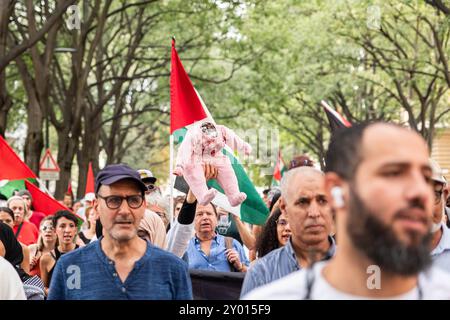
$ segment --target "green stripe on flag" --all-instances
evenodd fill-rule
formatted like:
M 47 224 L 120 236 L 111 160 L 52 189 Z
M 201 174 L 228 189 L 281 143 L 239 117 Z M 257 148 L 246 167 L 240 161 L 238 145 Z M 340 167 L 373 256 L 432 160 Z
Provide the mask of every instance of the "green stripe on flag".
M 224 149 L 223 152 L 230 160 L 238 181 L 240 191 L 245 193 L 247 195 L 247 199 L 241 204 L 240 211 L 241 220 L 256 225 L 263 225 L 266 221 L 269 211 L 267 207 L 256 190 L 253 184 L 248 177 L 242 165 L 237 158 L 234 157 L 231 153 Z M 208 186 L 213 187 L 223 193 L 224 192 L 215 179 L 208 181 Z
M 26 189 L 24 180 L 13 180 L 9 181 L 4 185 L 0 187 L 0 193 L 4 195 L 8 198 L 9 198 L 13 195 L 14 191 L 18 190 L 22 190 Z M 28 181 L 33 182 L 35 182 L 35 179 L 28 179 Z

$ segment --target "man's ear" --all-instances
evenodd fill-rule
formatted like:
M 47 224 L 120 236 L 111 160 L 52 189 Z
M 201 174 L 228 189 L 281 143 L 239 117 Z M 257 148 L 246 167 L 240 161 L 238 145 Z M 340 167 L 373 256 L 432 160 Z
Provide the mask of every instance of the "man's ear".
M 348 199 L 347 195 L 347 185 L 340 176 L 333 172 L 329 172 L 325 174 L 324 183 L 325 192 L 327 197 L 330 204 L 333 209 L 340 209 L 346 206 L 346 199 Z
M 92 205 L 96 221 L 97 220 L 98 220 L 100 216 L 99 215 L 98 207 L 99 203 L 97 198 L 93 200 L 93 204 Z

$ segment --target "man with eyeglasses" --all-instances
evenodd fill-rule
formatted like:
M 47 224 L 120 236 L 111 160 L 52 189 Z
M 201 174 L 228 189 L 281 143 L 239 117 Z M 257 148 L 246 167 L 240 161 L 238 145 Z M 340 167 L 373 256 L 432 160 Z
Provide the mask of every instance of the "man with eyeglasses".
M 115 164 L 107 166 L 99 172 L 96 178 L 95 192 L 97 197 L 93 207 L 103 226 L 103 236 L 96 241 L 83 248 L 69 253 L 60 258 L 54 271 L 49 293 L 49 300 L 126 300 L 130 299 L 145 300 L 165 300 L 192 299 L 192 290 L 187 265 L 180 259 L 174 255 L 152 245 L 148 242 L 138 237 L 137 233 L 140 222 L 144 215 L 146 204 L 144 194 L 147 189 L 137 171 L 123 164 Z
M 332 214 L 323 185 L 324 173 L 317 169 L 306 165 L 288 170 L 282 178 L 281 185 L 280 209 L 288 219 L 291 231 L 291 237 L 285 246 L 272 251 L 256 261 L 249 269 L 246 274 L 241 292 L 241 297 L 255 289 L 279 279 L 295 271 L 306 268 L 316 260 L 328 260 L 334 255 L 336 248 L 334 240 L 330 235 L 332 231 Z
M 436 266 L 440 267 L 445 271 L 450 272 L 450 231 L 444 222 L 445 208 L 445 201 L 448 195 L 448 191 L 446 187 L 446 181 L 442 173 L 442 170 L 437 162 L 433 160 L 429 160 L 433 171 L 432 180 L 432 185 L 434 193 L 434 200 L 432 222 L 432 226 L 431 230 L 432 234 L 431 246 L 432 250 L 431 255 Z

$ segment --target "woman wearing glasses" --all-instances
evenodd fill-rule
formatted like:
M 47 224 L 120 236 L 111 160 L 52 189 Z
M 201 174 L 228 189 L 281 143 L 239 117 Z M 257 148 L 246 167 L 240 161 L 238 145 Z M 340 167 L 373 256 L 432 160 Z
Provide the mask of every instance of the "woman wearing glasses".
M 38 242 L 29 246 L 30 254 L 30 275 L 36 275 L 41 277 L 40 262 L 41 257 L 45 254 L 50 253 L 55 248 L 56 240 L 57 239 L 55 230 L 53 226 L 52 220 L 53 216 L 47 216 L 41 221 L 40 226 L 40 233 L 38 238 Z
M 45 286 L 46 296 L 48 293 L 48 289 L 50 286 L 53 271 L 59 258 L 64 254 L 79 248 L 75 243 L 75 238 L 77 234 L 77 217 L 69 211 L 65 210 L 61 210 L 56 213 L 52 220 L 57 236 L 57 242 L 55 248 L 48 253 L 43 255 L 40 262 L 41 275 Z
M 260 235 L 257 241 L 256 250 L 258 259 L 262 257 L 273 250 L 274 250 L 283 246 L 288 242 L 291 235 L 291 230 L 285 214 L 281 213 L 280 209 L 277 208 L 271 215 L 266 222 Z

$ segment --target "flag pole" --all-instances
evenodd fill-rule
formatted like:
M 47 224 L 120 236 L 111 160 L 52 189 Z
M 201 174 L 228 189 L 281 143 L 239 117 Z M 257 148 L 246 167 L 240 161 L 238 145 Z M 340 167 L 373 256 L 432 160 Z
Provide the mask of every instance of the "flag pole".
M 175 220 L 174 214 L 174 199 L 173 195 L 174 191 L 173 167 L 174 141 L 173 132 L 170 132 L 170 136 L 169 140 L 170 144 L 169 158 L 169 175 L 170 191 L 169 208 L 170 212 L 169 213 L 169 217 L 172 217 L 170 223 L 172 226 Z M 175 45 L 175 41 L 176 41 L 174 36 L 172 36 L 172 47 L 176 46 Z
M 169 216 L 173 218 L 172 219 L 171 223 L 173 223 L 175 219 L 173 212 L 174 212 L 173 207 L 174 209 L 174 201 L 173 192 L 174 187 L 173 170 L 173 164 L 174 144 L 174 138 L 172 133 L 170 136 L 170 159 L 169 164 L 170 162 L 169 172 L 170 192 L 169 210 L 170 210 Z

